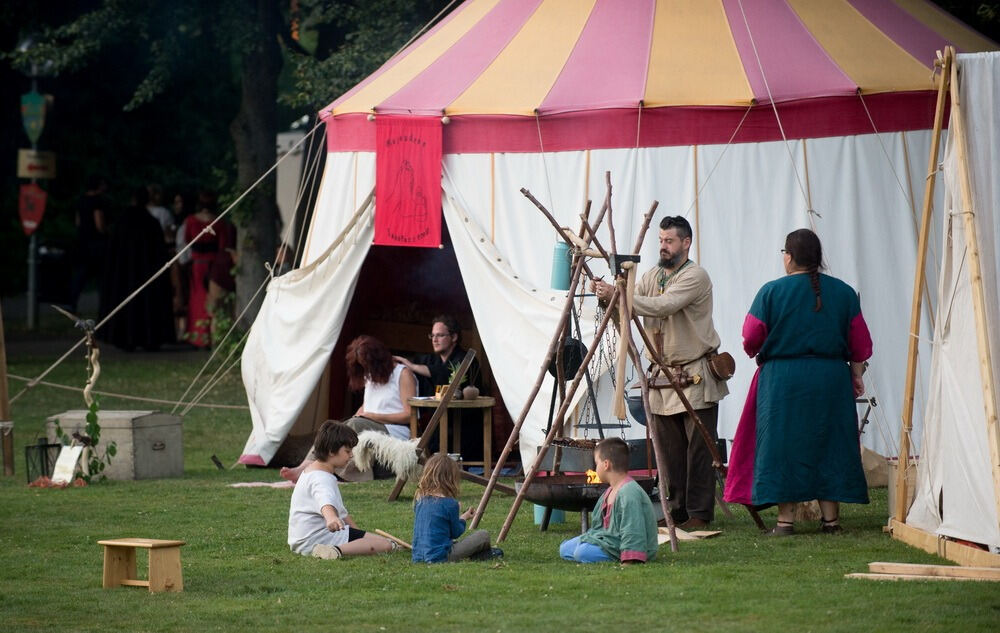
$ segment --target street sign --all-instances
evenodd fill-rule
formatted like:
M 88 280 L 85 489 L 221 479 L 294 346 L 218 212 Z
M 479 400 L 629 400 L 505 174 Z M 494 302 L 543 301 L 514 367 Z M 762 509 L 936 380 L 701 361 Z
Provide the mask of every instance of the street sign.
M 30 236 L 38 227 L 44 214 L 48 194 L 35 183 L 21 184 L 19 196 L 19 214 L 21 219 L 22 227 L 26 235 Z
M 54 152 L 46 151 L 40 151 L 28 149 L 20 149 L 18 152 L 18 159 L 17 174 L 18 178 L 51 179 L 56 177 L 56 157 Z
M 28 137 L 33 145 L 36 145 L 44 127 L 46 104 L 46 100 L 45 96 L 33 90 L 21 96 L 21 109 L 23 125 Z

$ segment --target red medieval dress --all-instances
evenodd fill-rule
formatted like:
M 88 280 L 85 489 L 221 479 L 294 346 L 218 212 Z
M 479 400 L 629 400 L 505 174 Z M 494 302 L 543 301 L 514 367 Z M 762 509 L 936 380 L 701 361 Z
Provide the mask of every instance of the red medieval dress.
M 234 247 L 231 231 L 228 224 L 219 221 L 213 228 L 213 232 L 199 236 L 204 228 L 214 221 L 214 216 L 208 221 L 201 219 L 196 214 L 187 217 L 184 221 L 184 240 L 191 245 L 191 264 L 190 269 L 187 332 L 187 341 L 198 347 L 206 347 L 211 345 L 211 315 L 206 308 L 206 300 L 208 296 L 208 279 L 213 265 L 219 253 Z

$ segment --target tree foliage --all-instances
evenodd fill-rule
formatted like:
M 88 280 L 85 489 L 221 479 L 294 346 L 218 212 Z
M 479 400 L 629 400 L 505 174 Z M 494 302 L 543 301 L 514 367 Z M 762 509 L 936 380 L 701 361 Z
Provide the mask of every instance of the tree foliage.
M 446 0 L 301 0 L 301 47 L 288 49 L 288 58 L 293 84 L 292 89 L 282 94 L 282 102 L 293 107 L 304 107 L 314 111 L 325 106 L 359 82 L 385 62 L 446 7 L 451 3 Z

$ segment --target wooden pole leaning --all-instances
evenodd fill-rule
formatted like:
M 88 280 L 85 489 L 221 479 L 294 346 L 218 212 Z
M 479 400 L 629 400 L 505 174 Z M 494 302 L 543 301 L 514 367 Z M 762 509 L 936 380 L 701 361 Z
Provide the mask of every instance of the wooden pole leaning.
M 986 313 L 987 309 L 983 285 L 982 269 L 976 224 L 976 211 L 968 163 L 968 140 L 965 120 L 961 108 L 957 64 L 953 62 L 951 68 L 950 94 L 951 98 L 951 133 L 955 142 L 958 176 L 963 209 L 962 215 L 969 266 L 969 273 L 976 331 L 978 359 L 983 393 L 985 419 L 994 490 L 994 500 L 998 517 L 1000 517 L 1000 422 L 998 422 L 997 403 Z
M 652 437 L 652 448 L 657 470 L 657 480 L 661 510 L 667 525 L 672 552 L 678 551 L 678 545 L 674 521 L 669 506 L 669 492 L 666 479 L 664 475 L 667 471 L 666 458 L 659 453 L 659 433 L 658 426 L 652 422 L 649 400 L 649 382 L 645 372 L 641 371 L 642 363 L 641 357 L 630 331 L 628 337 L 630 355 L 635 366 L 641 368 L 637 372 L 640 382 L 642 399 L 646 421 L 646 427 Z
M 515 423 L 502 452 L 495 464 L 488 483 L 470 523 L 472 529 L 478 527 L 493 491 L 498 486 L 497 481 L 515 444 L 518 440 L 521 428 L 540 389 L 546 372 L 556 355 L 561 333 L 565 330 L 569 320 L 575 295 L 584 269 L 593 277 L 586 265 L 585 259 L 581 256 L 574 261 L 570 284 L 557 327 L 549 346 L 532 389 Z M 557 233 L 565 239 L 560 227 L 551 214 L 527 189 L 521 188 L 522 194 L 537 207 L 556 229 Z M 610 195 L 609 190 L 594 228 L 599 224 L 609 203 Z M 589 199 L 585 207 L 584 225 L 590 210 Z M 591 231 L 590 238 L 584 238 L 586 246 L 594 236 Z M 581 236 L 586 234 L 581 230 Z
M 949 46 L 940 62 L 941 70 L 938 79 L 938 91 L 925 189 L 917 250 L 917 258 L 912 299 L 907 361 L 904 389 L 898 460 L 895 476 L 895 495 L 894 506 L 891 510 L 893 518 L 900 523 L 905 522 L 908 495 L 907 472 L 910 467 L 909 461 L 910 435 L 912 429 L 914 398 L 922 309 L 922 287 L 924 278 L 933 206 L 940 141 L 954 52 Z
M 475 350 L 469 348 L 461 364 L 453 377 L 451 382 L 442 397 L 417 445 L 416 449 L 418 456 L 422 458 L 434 432 L 437 428 L 442 416 L 447 414 L 447 406 L 453 397 L 476 355 Z M 387 501 L 395 501 L 399 496 L 408 480 L 404 477 L 397 477 L 396 482 L 389 496 Z
M 486 508 L 493 490 L 497 485 L 497 481 L 506 461 L 519 437 L 520 430 L 540 389 L 549 365 L 555 357 L 560 334 L 565 328 L 568 322 L 575 292 L 581 278 L 584 261 L 581 257 L 577 262 L 572 273 L 570 285 L 558 324 L 540 368 L 535 382 L 515 422 L 514 427 L 500 455 L 495 463 L 489 480 L 472 519 L 471 529 L 478 527 Z
M 637 317 L 633 315 L 633 320 L 646 346 L 647 353 L 652 357 L 654 363 L 662 369 L 689 416 L 691 417 L 708 447 L 713 459 L 713 468 L 725 477 L 726 470 L 714 439 L 683 392 L 682 388 L 674 375 L 667 370 L 667 366 L 653 345 Z M 761 531 L 767 530 L 757 510 L 750 505 L 745 505 L 755 524 Z M 650 425 L 653 420 L 647 420 Z
M 597 346 L 591 344 L 570 386 L 567 390 L 566 397 L 561 404 L 553 424 L 545 438 L 537 455 L 529 468 L 525 473 L 523 482 L 497 538 L 497 544 L 505 540 L 529 487 L 543 460 L 552 441 L 562 429 L 562 420 L 595 352 Z M 594 335 L 595 341 L 602 337 L 609 324 L 613 311 L 608 309 Z M 612 301 L 617 301 L 619 291 L 617 285 L 612 297 Z

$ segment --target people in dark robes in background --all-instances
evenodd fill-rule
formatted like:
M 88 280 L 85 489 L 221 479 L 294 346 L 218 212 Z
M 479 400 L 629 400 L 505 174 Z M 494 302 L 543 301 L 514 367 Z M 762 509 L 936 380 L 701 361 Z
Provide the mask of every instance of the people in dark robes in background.
M 107 234 L 110 211 L 110 203 L 107 195 L 108 185 L 106 180 L 99 176 L 91 176 L 87 182 L 87 190 L 78 205 L 75 216 L 76 235 L 71 251 L 71 257 L 73 268 L 70 287 L 70 311 L 76 313 L 80 296 L 89 279 L 96 278 L 100 283 L 106 248 Z
M 105 262 L 100 304 L 100 314 L 102 319 L 159 270 L 168 259 L 162 226 L 147 212 L 148 193 L 143 186 L 135 190 L 130 205 L 111 231 Z M 138 347 L 156 351 L 162 344 L 174 341 L 171 305 L 171 292 L 169 276 L 160 275 L 116 313 L 98 333 L 98 338 L 125 350 L 132 350 Z

